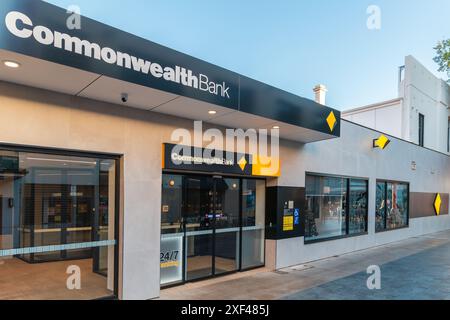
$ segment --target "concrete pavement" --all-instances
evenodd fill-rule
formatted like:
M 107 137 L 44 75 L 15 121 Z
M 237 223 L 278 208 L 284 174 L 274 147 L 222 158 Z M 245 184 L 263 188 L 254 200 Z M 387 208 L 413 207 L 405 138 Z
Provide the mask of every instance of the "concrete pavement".
M 161 291 L 161 299 L 192 300 L 257 300 L 261 299 L 268 300 L 282 299 L 289 300 L 328 299 L 356 299 L 360 300 L 383 299 L 450 299 L 450 229 L 449 231 L 413 238 L 399 242 L 349 254 L 322 260 L 273 272 L 266 269 L 259 269 L 224 277 L 171 288 Z M 366 271 L 369 265 L 377 265 L 381 267 L 382 290 L 367 290 L 366 281 L 369 276 Z

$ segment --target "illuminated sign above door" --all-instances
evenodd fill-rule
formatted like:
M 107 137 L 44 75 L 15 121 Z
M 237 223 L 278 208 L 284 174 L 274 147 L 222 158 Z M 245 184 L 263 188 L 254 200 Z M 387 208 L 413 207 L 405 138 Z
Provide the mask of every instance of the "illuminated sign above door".
M 162 156 L 163 158 L 162 165 L 162 169 L 168 170 L 215 173 L 220 174 L 226 174 L 252 176 L 276 177 L 280 176 L 280 164 L 278 159 L 270 159 L 270 157 L 263 157 L 223 151 L 170 144 L 163 144 Z M 276 169 L 270 169 L 274 163 Z

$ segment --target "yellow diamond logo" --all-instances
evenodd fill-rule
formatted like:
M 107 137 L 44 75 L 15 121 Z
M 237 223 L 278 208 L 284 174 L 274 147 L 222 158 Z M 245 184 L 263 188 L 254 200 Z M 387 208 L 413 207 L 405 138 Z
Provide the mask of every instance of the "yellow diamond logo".
M 441 195 L 439 194 L 437 194 L 435 200 L 434 205 L 435 211 L 437 215 L 440 215 L 441 208 L 442 202 Z
M 337 123 L 337 120 L 335 115 L 333 111 L 329 114 L 329 115 L 326 120 L 331 132 L 333 132 Z
M 242 171 L 244 171 L 247 164 L 247 162 L 245 158 L 245 157 L 246 156 L 242 157 L 240 161 L 239 160 L 238 164 Z
M 374 147 L 376 148 L 385 149 L 390 142 L 391 142 L 385 135 L 381 135 L 378 139 L 374 140 Z

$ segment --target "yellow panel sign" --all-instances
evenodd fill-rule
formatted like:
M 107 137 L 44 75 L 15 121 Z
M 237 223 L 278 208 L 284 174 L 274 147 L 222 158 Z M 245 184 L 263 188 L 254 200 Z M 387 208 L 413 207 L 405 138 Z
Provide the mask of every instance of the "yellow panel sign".
M 236 153 L 217 152 L 218 150 L 199 148 L 165 143 L 162 146 L 162 169 L 171 170 L 198 171 L 205 172 L 229 174 L 236 174 L 248 176 L 271 177 L 281 177 L 281 168 L 279 156 L 274 157 Z
M 283 219 L 283 231 L 293 231 L 294 229 L 294 217 L 292 216 L 285 216 Z
M 274 177 L 281 177 L 281 163 L 279 159 L 265 156 L 261 156 L 253 155 L 252 174 L 253 176 Z

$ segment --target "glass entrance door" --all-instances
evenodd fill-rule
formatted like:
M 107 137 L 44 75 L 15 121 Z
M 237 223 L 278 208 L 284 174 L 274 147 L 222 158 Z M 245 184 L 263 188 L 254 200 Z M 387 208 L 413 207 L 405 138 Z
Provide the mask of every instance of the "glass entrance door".
M 196 177 L 185 176 L 184 181 L 185 188 L 182 215 L 183 213 L 184 226 L 185 232 L 186 280 L 190 281 L 211 276 L 213 275 L 213 260 L 214 214 L 214 182 L 213 178 L 200 176 Z
M 202 175 L 190 175 L 164 174 L 162 187 L 161 236 L 161 284 L 166 285 L 201 279 L 264 265 L 264 221 L 265 199 L 265 181 Z
M 214 208 L 215 212 L 214 267 L 214 274 L 217 275 L 239 270 L 240 224 L 240 183 L 239 179 L 231 179 L 215 178 L 215 204 Z
M 238 179 L 224 179 L 220 177 L 185 176 L 185 199 L 184 217 L 186 236 L 186 280 L 189 281 L 239 270 L 240 215 L 239 210 L 239 192 L 240 188 Z

